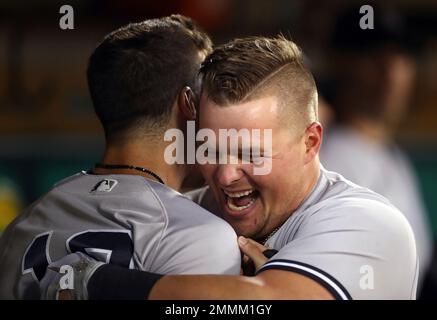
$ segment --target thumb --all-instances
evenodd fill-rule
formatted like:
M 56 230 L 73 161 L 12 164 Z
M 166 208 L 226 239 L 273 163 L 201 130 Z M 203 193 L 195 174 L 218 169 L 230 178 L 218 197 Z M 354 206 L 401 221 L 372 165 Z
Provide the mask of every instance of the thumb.
M 253 262 L 255 266 L 256 270 L 257 270 L 263 265 L 267 262 L 268 259 L 264 256 L 263 251 L 267 249 L 267 248 L 256 242 L 250 239 L 240 236 L 238 239 L 239 246 L 242 252 L 250 258 Z

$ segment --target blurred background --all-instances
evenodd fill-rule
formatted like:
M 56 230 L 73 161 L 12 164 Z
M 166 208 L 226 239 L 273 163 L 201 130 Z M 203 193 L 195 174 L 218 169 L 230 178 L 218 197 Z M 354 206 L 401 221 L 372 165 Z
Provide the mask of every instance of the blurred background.
M 235 37 L 249 35 L 274 35 L 280 32 L 296 41 L 302 48 L 316 79 L 320 94 L 320 114 L 326 133 L 321 159 L 327 169 L 338 171 L 354 181 L 383 194 L 404 211 L 415 232 L 422 263 L 421 298 L 437 297 L 437 267 L 435 251 L 437 228 L 437 3 L 433 0 L 399 0 L 372 2 L 345 0 L 340 1 L 294 0 L 178 0 L 171 1 L 95 0 L 65 2 L 45 0 L 14 1 L 2 0 L 0 6 L 0 229 L 4 229 L 14 216 L 49 189 L 55 182 L 76 172 L 90 168 L 100 157 L 104 148 L 103 131 L 94 114 L 87 88 L 85 75 L 88 57 L 105 34 L 127 23 L 177 13 L 192 17 L 209 32 L 217 45 Z M 66 3 L 74 8 L 74 30 L 61 30 L 59 9 Z M 374 30 L 359 29 L 359 22 L 364 13 L 358 12 L 361 5 L 371 5 L 374 10 Z

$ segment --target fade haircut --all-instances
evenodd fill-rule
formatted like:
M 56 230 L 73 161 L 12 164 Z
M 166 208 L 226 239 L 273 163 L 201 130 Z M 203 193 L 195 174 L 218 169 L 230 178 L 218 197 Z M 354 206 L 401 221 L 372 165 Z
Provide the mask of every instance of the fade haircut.
M 200 66 L 204 59 L 212 50 L 212 44 L 209 36 L 205 33 L 189 18 L 179 15 L 173 15 L 167 17 L 147 20 L 122 27 L 108 34 L 91 55 L 87 72 L 88 84 L 95 111 L 103 126 L 107 141 L 118 141 L 125 138 L 131 139 L 151 134 L 161 134 L 169 122 L 172 106 L 181 90 L 185 86 L 189 86 L 195 91 L 201 91 L 197 79 Z
M 258 37 L 250 37 L 234 40 L 218 47 L 207 57 L 201 69 L 202 83 L 202 93 L 216 104 L 223 107 L 233 104 L 242 103 L 270 95 L 277 97 L 280 109 L 278 115 L 281 122 L 298 130 L 306 128 L 310 124 L 318 119 L 317 108 L 317 91 L 313 76 L 305 66 L 303 62 L 303 54 L 296 44 L 280 35 L 274 38 Z

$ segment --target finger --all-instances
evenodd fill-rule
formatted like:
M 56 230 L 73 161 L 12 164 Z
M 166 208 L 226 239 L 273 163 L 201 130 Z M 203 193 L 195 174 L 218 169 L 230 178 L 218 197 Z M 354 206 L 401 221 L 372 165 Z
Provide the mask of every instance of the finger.
M 245 264 L 249 263 L 251 261 L 250 257 L 249 257 L 245 254 L 243 254 L 243 256 L 242 263 Z
M 257 247 L 259 250 L 264 251 L 267 249 L 268 249 L 268 247 L 261 244 L 256 241 L 249 238 L 246 238 L 248 242 Z
M 242 267 L 243 271 L 243 275 L 250 276 L 254 276 L 256 269 L 254 265 L 254 263 L 247 255 L 243 254 Z
M 265 247 L 251 240 L 241 236 L 238 239 L 238 241 L 240 248 L 244 254 L 248 256 L 253 262 L 257 270 L 268 260 L 263 254 Z

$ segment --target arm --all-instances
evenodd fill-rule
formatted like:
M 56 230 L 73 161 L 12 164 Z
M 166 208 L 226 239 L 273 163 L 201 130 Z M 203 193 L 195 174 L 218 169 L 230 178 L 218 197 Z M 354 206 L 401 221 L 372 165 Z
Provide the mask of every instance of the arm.
M 313 280 L 305 276 L 293 272 L 280 270 L 265 270 L 254 277 L 213 275 L 176 276 L 170 275 L 162 277 L 153 287 L 147 299 L 227 299 L 231 300 L 236 299 L 273 299 L 277 300 L 284 299 L 333 299 L 332 295 L 322 286 Z M 238 242 L 241 250 L 254 264 L 257 270 L 268 260 L 263 254 L 265 247 L 252 240 L 240 237 Z
M 417 262 L 413 235 L 405 218 L 396 210 L 369 200 L 365 203 L 352 201 L 340 209 L 335 207 L 336 211 L 325 211 L 319 217 L 315 214 L 300 228 L 298 236 L 281 248 L 274 258 L 265 263 L 255 277 L 206 275 L 170 275 L 164 276 L 108 265 L 97 270 L 88 283 L 79 282 L 79 286 L 74 288 L 78 293 L 89 290 L 91 299 L 105 298 L 156 299 L 330 299 L 414 299 L 417 276 Z M 239 245 L 243 252 L 250 256 L 249 250 L 260 253 L 253 248 L 246 247 Z M 88 269 L 78 275 L 84 277 L 89 275 Z M 132 288 L 137 288 L 136 293 L 131 295 Z M 363 273 L 363 266 L 369 271 Z M 370 291 L 366 281 L 372 286 Z M 93 295 L 93 290 L 99 294 Z M 366 208 L 371 204 L 371 209 Z
M 163 277 L 153 286 L 148 299 L 218 299 L 230 300 L 237 299 L 259 299 L 266 300 L 273 299 L 277 300 L 284 299 L 333 299 L 330 293 L 323 287 L 310 278 L 289 271 L 275 270 L 267 270 L 254 277 L 209 275 L 196 276 L 186 275 L 188 276 L 168 275 Z
M 74 272 L 74 292 L 67 296 L 79 299 L 179 299 L 269 299 L 332 299 L 331 294 L 322 286 L 310 278 L 293 272 L 280 270 L 265 270 L 254 277 L 219 275 L 170 275 L 162 276 L 152 273 L 130 270 L 113 265 L 105 265 L 101 268 L 102 264 L 80 253 L 67 256 L 51 265 L 42 283 L 43 298 L 55 299 L 64 291 L 58 289 L 61 275 L 53 270 L 65 264 L 72 265 Z M 253 241 L 239 242 L 240 248 L 254 263 L 257 269 L 268 260 L 262 255 L 265 248 Z

